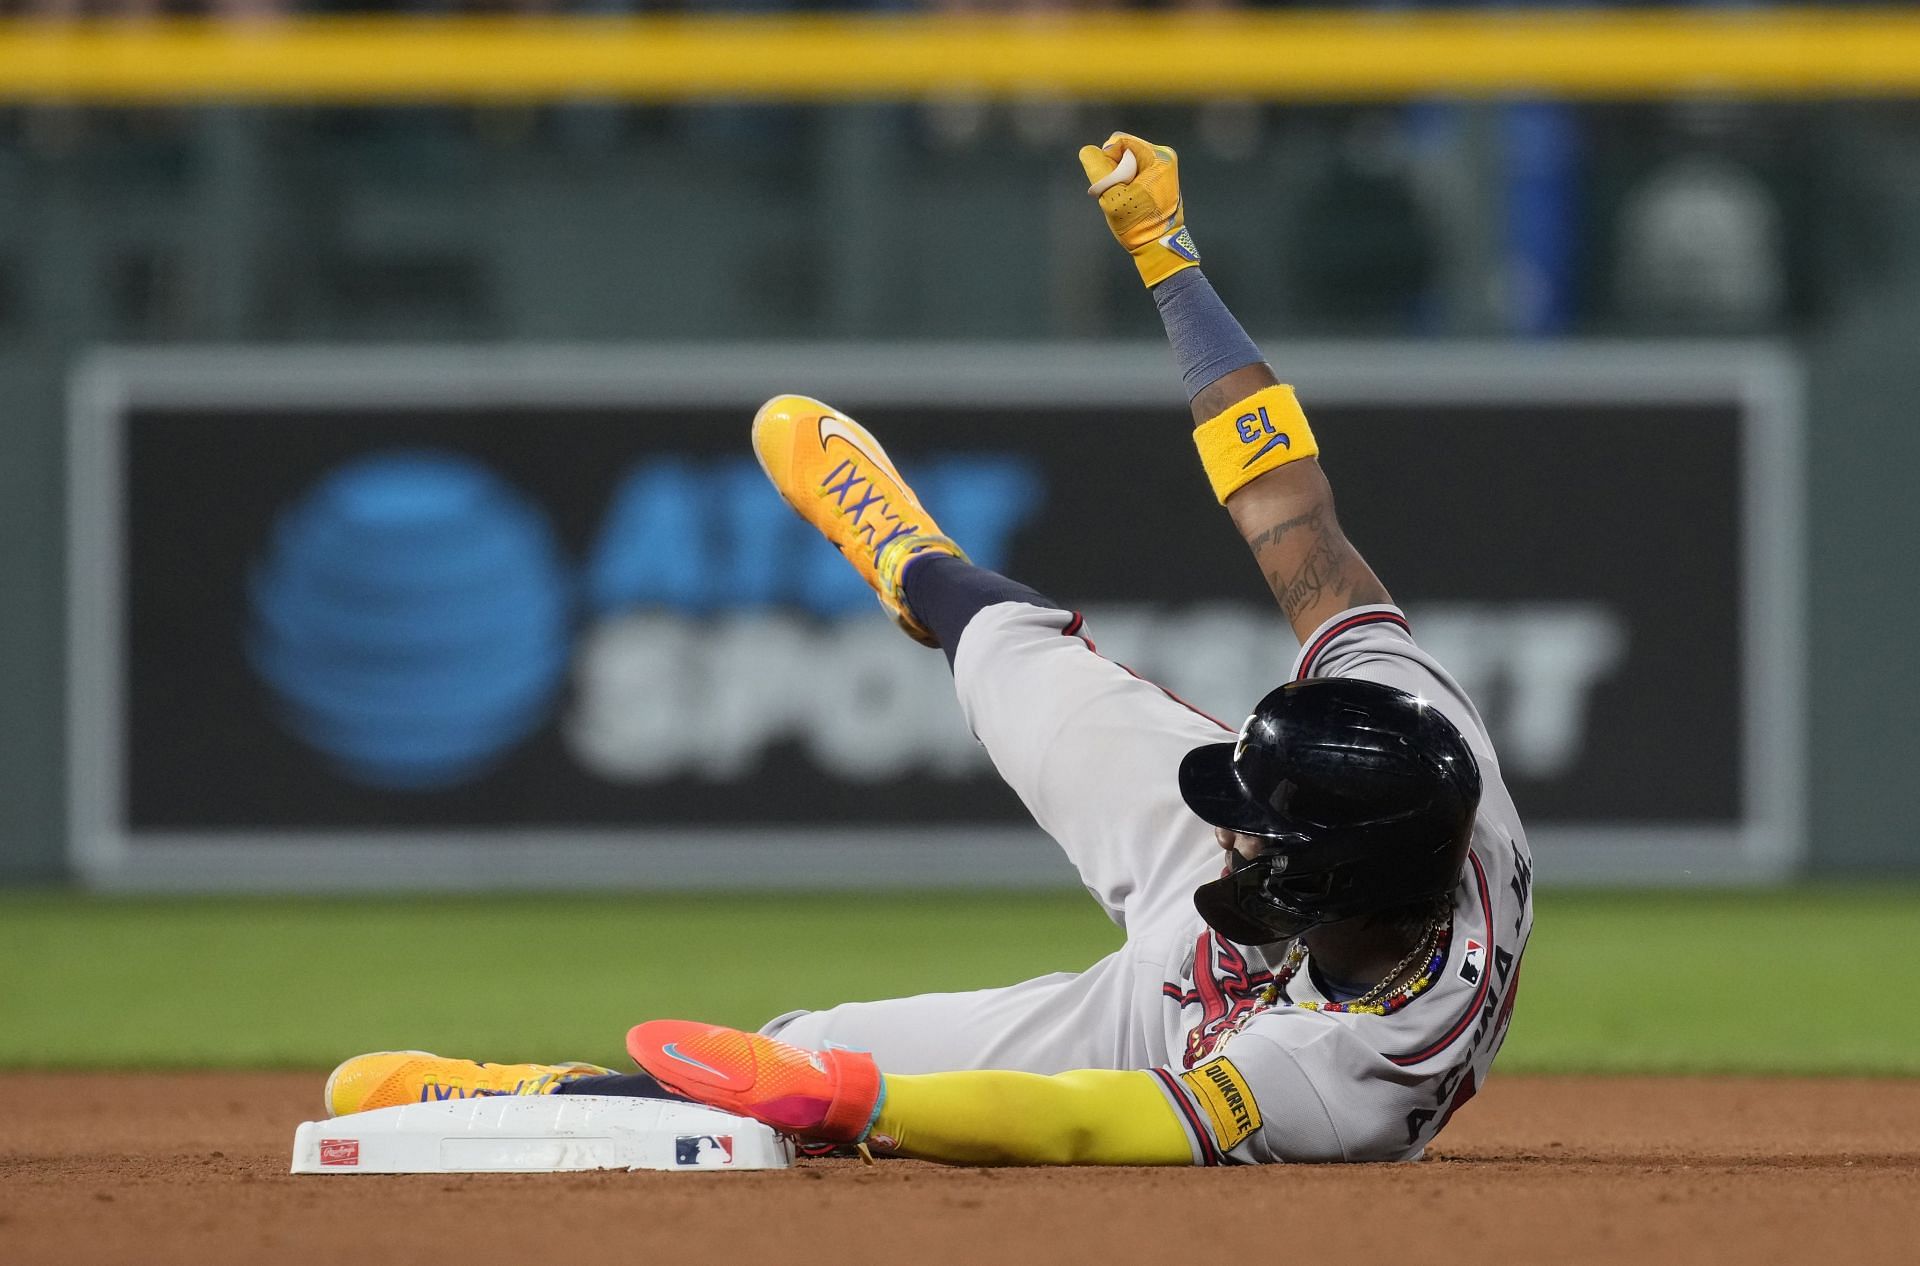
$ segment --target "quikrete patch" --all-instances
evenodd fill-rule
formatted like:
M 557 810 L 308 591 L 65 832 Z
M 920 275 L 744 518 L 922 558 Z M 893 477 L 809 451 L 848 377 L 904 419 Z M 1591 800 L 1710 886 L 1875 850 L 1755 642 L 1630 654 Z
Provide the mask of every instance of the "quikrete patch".
M 1230 1150 L 1260 1128 L 1261 1120 L 1259 1108 L 1243 1076 L 1228 1058 L 1213 1059 L 1191 1071 L 1181 1075 L 1211 1119 L 1217 1143 L 1223 1151 Z

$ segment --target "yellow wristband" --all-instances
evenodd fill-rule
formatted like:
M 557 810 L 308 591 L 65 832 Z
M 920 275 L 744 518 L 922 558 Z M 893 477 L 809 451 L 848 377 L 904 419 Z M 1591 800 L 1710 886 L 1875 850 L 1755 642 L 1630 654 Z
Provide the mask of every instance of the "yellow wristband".
M 1291 386 L 1282 384 L 1263 388 L 1194 429 L 1194 439 L 1215 495 L 1222 504 L 1239 488 L 1270 470 L 1290 462 L 1317 455 L 1318 446 Z

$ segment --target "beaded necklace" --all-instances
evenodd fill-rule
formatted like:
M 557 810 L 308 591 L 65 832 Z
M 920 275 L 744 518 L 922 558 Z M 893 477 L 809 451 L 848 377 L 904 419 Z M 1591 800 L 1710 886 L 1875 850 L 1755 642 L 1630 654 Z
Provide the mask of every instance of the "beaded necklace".
M 1420 942 L 1381 982 L 1356 999 L 1344 1003 L 1305 1001 L 1294 1004 L 1305 1010 L 1352 1014 L 1387 1015 L 1396 1012 L 1433 985 L 1446 961 L 1452 934 L 1451 913 L 1432 921 Z M 1303 941 L 1296 940 L 1282 964 L 1275 971 L 1273 983 L 1261 992 L 1263 1001 L 1271 1004 L 1283 995 L 1287 985 L 1305 964 L 1308 952 Z M 1424 957 L 1427 965 L 1419 975 L 1389 992 L 1387 986 Z

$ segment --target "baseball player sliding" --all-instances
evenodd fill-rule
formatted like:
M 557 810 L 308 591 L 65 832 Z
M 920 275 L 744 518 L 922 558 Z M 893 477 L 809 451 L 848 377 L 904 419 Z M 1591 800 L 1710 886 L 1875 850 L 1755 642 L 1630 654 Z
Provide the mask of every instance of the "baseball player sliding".
M 755 1118 L 805 1141 L 966 1164 L 1201 1164 L 1414 1159 L 1485 1079 L 1507 1029 L 1531 923 L 1530 852 L 1482 721 L 1453 678 L 1420 648 L 1385 588 L 1343 533 L 1307 418 L 1207 282 L 1185 225 L 1175 152 L 1123 133 L 1079 154 L 1099 206 L 1154 298 L 1188 387 L 1201 464 L 1302 645 L 1288 681 L 1259 701 L 1237 735 L 1099 654 L 1081 618 L 1045 595 L 966 561 L 869 432 L 825 403 L 791 394 L 768 401 L 753 420 L 754 451 L 782 496 L 847 557 L 905 633 L 946 653 L 966 721 L 1041 826 L 1056 840 L 1128 941 L 1090 969 L 972 993 L 927 995 L 782 1015 L 755 1034 L 675 1019 L 640 1023 L 626 1039 L 640 1075 L 581 1065 L 496 1065 L 399 1052 L 357 1056 L 334 1070 L 326 1094 L 333 1113 L 460 1095 L 574 1093 L 675 1095 Z

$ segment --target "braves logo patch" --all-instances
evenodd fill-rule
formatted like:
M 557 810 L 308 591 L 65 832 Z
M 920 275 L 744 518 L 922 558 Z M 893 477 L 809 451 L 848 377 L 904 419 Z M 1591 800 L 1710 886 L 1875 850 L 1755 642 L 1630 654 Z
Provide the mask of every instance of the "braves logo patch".
M 1213 1053 L 1224 1040 L 1269 1005 L 1268 987 L 1274 983 L 1271 971 L 1255 970 L 1236 947 L 1209 931 L 1201 934 L 1193 953 L 1190 976 L 1194 987 L 1188 992 L 1172 982 L 1163 983 L 1162 994 L 1183 1006 L 1198 1003 L 1203 1010 L 1199 1020 L 1187 1033 L 1181 1066 L 1191 1069 Z

